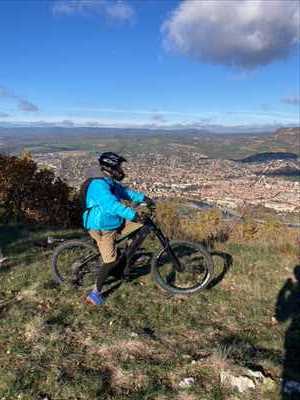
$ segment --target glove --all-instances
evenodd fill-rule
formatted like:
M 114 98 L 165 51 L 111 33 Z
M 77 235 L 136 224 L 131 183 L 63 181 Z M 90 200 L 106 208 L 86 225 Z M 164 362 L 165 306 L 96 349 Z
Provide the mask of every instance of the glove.
M 135 216 L 132 220 L 132 222 L 139 223 L 144 223 L 144 221 L 145 217 L 141 215 L 140 215 L 136 212 Z
M 143 200 L 146 204 L 148 207 L 155 207 L 155 202 L 150 198 L 146 196 L 144 196 L 144 200 Z

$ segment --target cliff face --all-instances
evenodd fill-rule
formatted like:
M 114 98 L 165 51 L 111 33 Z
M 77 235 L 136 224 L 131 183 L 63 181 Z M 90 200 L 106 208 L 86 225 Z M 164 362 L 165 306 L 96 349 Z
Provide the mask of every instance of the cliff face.
M 274 138 L 279 141 L 285 143 L 291 144 L 296 146 L 300 146 L 300 127 L 296 127 L 298 128 L 282 128 L 276 131 L 274 135 Z

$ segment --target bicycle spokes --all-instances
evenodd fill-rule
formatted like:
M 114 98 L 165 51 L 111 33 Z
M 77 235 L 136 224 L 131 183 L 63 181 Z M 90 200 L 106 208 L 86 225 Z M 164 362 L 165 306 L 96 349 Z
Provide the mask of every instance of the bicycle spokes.
M 165 250 L 161 255 L 158 261 L 158 270 L 161 278 L 166 284 L 174 287 L 183 289 L 192 288 L 200 284 L 206 280 L 207 276 L 207 260 L 199 250 L 187 244 L 181 244 L 181 245 L 172 247 L 172 253 Z M 174 256 L 175 256 L 180 266 L 180 270 L 178 270 L 178 264 L 174 262 Z
M 98 255 L 85 246 L 77 246 L 65 248 L 59 254 L 56 261 L 56 267 L 59 272 L 61 278 L 65 282 L 77 286 L 84 286 L 90 285 L 94 284 L 96 271 L 99 266 Z

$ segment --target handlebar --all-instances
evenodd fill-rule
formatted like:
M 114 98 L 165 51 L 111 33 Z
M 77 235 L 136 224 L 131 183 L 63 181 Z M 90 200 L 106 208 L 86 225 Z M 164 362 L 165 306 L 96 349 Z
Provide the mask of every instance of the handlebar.
M 141 208 L 139 207 L 146 208 L 147 208 L 148 212 L 143 213 L 142 209 L 140 213 L 138 212 L 139 216 L 141 214 L 143 219 L 152 218 L 155 216 L 156 206 L 154 205 L 148 205 L 144 202 L 139 204 L 133 209 L 138 210 Z

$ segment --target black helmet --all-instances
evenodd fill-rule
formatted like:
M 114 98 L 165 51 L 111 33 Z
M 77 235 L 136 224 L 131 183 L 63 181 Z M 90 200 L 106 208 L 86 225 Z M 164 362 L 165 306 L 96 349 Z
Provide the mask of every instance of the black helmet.
M 124 157 L 120 156 L 115 153 L 111 152 L 103 152 L 98 159 L 100 166 L 106 167 L 113 168 L 120 166 L 122 162 L 126 162 L 127 161 Z
M 111 152 L 103 152 L 98 159 L 101 170 L 107 173 L 114 179 L 121 181 L 124 177 L 125 176 L 124 171 L 123 171 L 121 166 L 122 162 L 126 162 L 127 161 L 124 157 L 120 156 L 115 153 Z

